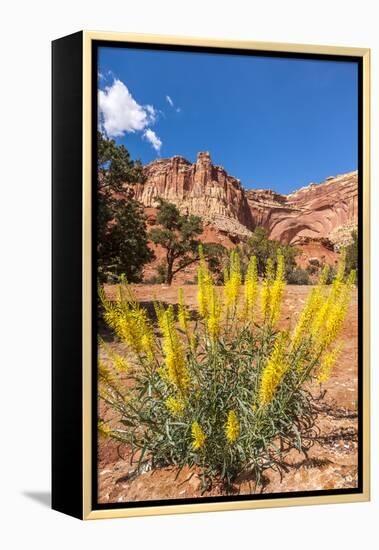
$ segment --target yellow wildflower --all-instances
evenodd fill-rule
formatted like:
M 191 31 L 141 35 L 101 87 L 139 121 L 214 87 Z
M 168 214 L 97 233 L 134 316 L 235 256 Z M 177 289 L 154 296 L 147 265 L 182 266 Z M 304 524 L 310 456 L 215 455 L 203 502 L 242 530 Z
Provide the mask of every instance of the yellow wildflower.
M 329 378 L 332 370 L 334 366 L 340 352 L 342 348 L 342 344 L 339 344 L 331 351 L 326 354 L 321 363 L 317 379 L 319 383 L 326 382 Z
M 252 256 L 250 259 L 245 279 L 245 286 L 244 290 L 245 294 L 245 314 L 247 319 L 251 320 L 253 319 L 254 309 L 258 292 L 258 287 L 259 279 L 258 281 L 257 261 L 255 256 Z
M 183 414 L 185 407 L 185 405 L 183 401 L 170 396 L 165 400 L 165 404 L 167 408 L 172 415 L 173 416 L 179 417 Z
M 200 315 L 204 318 L 208 317 L 209 307 L 209 294 L 213 284 L 212 278 L 210 274 L 203 254 L 202 248 L 200 245 L 199 250 L 200 260 L 198 270 L 198 292 L 197 296 L 198 300 L 198 307 Z
M 165 309 L 161 302 L 156 301 L 156 299 L 155 298 L 154 305 L 154 309 L 157 321 L 159 326 L 161 326 L 162 321 L 165 311 Z
M 341 329 L 346 316 L 351 297 L 352 291 L 354 287 L 356 273 L 354 269 L 350 274 L 346 282 L 338 281 L 338 286 L 333 287 L 327 299 L 316 315 L 311 327 L 311 332 L 316 350 L 320 351 L 331 344 L 337 337 Z
M 199 450 L 204 447 L 206 436 L 202 429 L 197 421 L 194 421 L 192 425 L 191 431 L 192 433 L 192 446 L 194 450 Z
M 242 278 L 241 280 L 240 260 L 239 255 L 237 250 L 232 250 L 230 257 L 230 269 L 228 274 L 227 272 L 227 278 L 224 282 L 225 286 L 225 303 L 228 308 L 236 308 L 238 301 L 241 286 Z
M 270 312 L 271 322 L 273 326 L 279 319 L 280 315 L 280 311 L 283 294 L 285 287 L 285 270 L 284 257 L 282 254 L 278 254 L 276 276 L 274 281 L 272 287 L 270 294 Z
M 147 358 L 150 362 L 153 361 L 155 344 L 154 337 L 154 333 L 146 312 L 135 300 L 129 287 L 125 284 L 119 286 L 119 303 L 115 305 L 105 299 L 103 292 L 102 296 L 102 300 L 105 310 L 104 318 L 107 323 L 116 333 L 130 348 L 133 352 L 137 354 L 145 353 Z M 124 296 L 126 291 L 127 297 Z
M 352 271 L 347 282 L 343 284 L 338 297 L 332 307 L 329 315 L 324 326 L 323 334 L 320 338 L 324 346 L 330 345 L 337 337 L 341 329 L 347 313 L 353 288 L 355 283 L 355 271 Z
M 273 280 L 273 263 L 271 258 L 268 258 L 266 265 L 266 269 L 265 278 L 263 279 L 261 291 L 261 305 L 263 316 L 266 322 L 269 318 L 270 314 L 271 307 L 270 309 L 271 303 L 271 291 Z
M 111 385 L 115 384 L 115 378 L 111 371 L 109 369 L 105 364 L 104 362 L 99 359 L 98 362 L 98 370 L 97 368 L 98 376 L 99 380 L 104 382 L 107 384 Z
M 114 366 L 118 371 L 122 373 L 126 373 L 129 371 L 130 367 L 126 359 L 122 356 L 115 352 L 107 343 L 100 339 L 100 343 L 101 347 L 107 354 L 109 358 L 112 362 Z
M 227 421 L 225 425 L 225 432 L 228 442 L 232 444 L 233 443 L 238 439 L 240 431 L 238 419 L 236 412 L 234 410 L 230 410 L 232 411 L 229 411 Z
M 160 320 L 160 327 L 163 333 L 163 348 L 165 359 L 165 372 L 168 380 L 174 385 L 183 393 L 187 390 L 190 382 L 185 359 L 182 343 L 178 335 L 175 325 L 175 320 L 173 307 L 171 304 L 165 311 Z
M 151 325 L 148 318 L 146 310 L 138 306 L 133 309 L 132 313 L 132 317 L 135 324 L 135 331 L 138 335 L 140 344 L 138 346 L 137 342 L 134 342 L 134 346 L 137 351 L 139 347 L 141 351 L 145 353 L 148 360 L 152 362 L 154 358 L 154 333 Z
M 346 266 L 346 252 L 347 251 L 343 250 L 340 257 L 337 272 L 334 280 L 332 284 L 332 289 L 331 293 L 334 297 L 337 296 L 341 286 L 344 282 Z
M 273 351 L 262 373 L 261 384 L 259 394 L 260 403 L 265 405 L 271 402 L 282 379 L 288 367 L 286 360 L 285 348 L 286 338 L 286 334 L 280 332 L 275 342 Z
M 103 421 L 99 421 L 98 424 L 98 432 L 100 436 L 104 438 L 108 438 L 109 437 L 111 433 L 111 429 L 107 426 L 105 425 Z
M 219 301 L 217 294 L 216 289 L 212 286 L 209 303 L 209 314 L 207 322 L 208 330 L 211 340 L 215 341 L 218 337 L 220 333 L 220 323 L 221 309 Z
M 298 346 L 304 334 L 308 332 L 309 333 L 310 326 L 316 315 L 319 313 L 322 306 L 325 301 L 324 291 L 329 272 L 329 266 L 326 265 L 323 269 L 317 285 L 311 292 L 308 297 L 307 301 L 300 315 L 292 336 L 292 342 L 291 347 L 294 348 Z

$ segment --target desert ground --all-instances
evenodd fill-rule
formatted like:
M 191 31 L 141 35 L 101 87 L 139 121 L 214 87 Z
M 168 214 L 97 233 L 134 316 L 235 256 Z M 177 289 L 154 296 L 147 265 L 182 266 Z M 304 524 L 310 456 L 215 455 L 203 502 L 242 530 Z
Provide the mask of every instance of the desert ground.
M 296 451 L 291 451 L 282 467 L 282 474 L 271 470 L 266 471 L 263 485 L 257 486 L 248 473 L 235 480 L 232 490 L 234 494 L 276 493 L 357 487 L 358 447 L 357 427 L 358 371 L 358 333 L 357 292 L 352 298 L 340 339 L 343 343 L 343 349 L 328 382 L 322 385 L 322 394 L 317 384 L 309 388 L 315 399 L 314 406 L 318 416 L 317 423 L 319 430 L 306 456 Z M 176 468 L 170 467 L 147 471 L 137 476 L 133 475 L 136 466 L 130 463 L 131 449 L 111 439 L 99 439 L 98 454 L 98 503 L 117 503 L 122 502 L 196 498 L 224 495 L 222 487 L 214 486 L 209 492 L 202 493 L 196 469 L 183 469 L 179 474 Z M 282 309 L 280 328 L 292 328 L 310 290 L 311 286 L 287 286 Z M 150 308 L 154 298 L 167 303 L 177 303 L 177 286 L 151 285 L 132 285 L 137 298 L 145 307 Z M 185 285 L 183 289 L 186 301 L 190 308 L 196 309 L 197 285 Z M 100 416 L 110 422 L 115 422 L 114 414 L 101 402 L 98 407 Z M 125 351 L 121 343 L 111 340 L 110 345 L 119 352 Z M 114 297 L 116 287 L 108 286 L 105 291 L 109 297 Z

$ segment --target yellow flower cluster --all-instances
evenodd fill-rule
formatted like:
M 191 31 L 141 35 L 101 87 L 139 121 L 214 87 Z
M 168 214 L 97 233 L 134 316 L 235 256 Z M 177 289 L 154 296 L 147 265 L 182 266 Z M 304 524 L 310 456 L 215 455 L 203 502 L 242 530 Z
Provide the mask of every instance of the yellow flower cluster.
M 185 409 L 185 405 L 183 401 L 182 401 L 171 396 L 166 399 L 165 404 L 172 416 L 178 417 L 182 416 L 183 413 Z
M 282 379 L 288 367 L 286 360 L 286 356 L 285 352 L 287 337 L 286 333 L 279 333 L 275 342 L 273 351 L 262 373 L 261 383 L 259 393 L 260 404 L 266 405 L 271 402 Z
M 205 442 L 206 440 L 206 436 L 202 429 L 197 421 L 193 421 L 191 430 L 192 436 L 192 446 L 194 450 L 199 450 L 204 447 Z
M 114 305 L 102 295 L 102 300 L 105 310 L 104 318 L 107 323 L 124 342 L 129 346 L 132 351 L 138 355 L 144 353 L 148 361 L 152 362 L 154 358 L 155 346 L 154 332 L 145 309 L 141 308 L 132 295 L 129 287 L 126 298 L 120 287 L 120 302 L 116 305 Z
M 269 318 L 270 314 L 271 294 L 271 289 L 273 281 L 274 274 L 272 258 L 268 258 L 266 265 L 266 269 L 265 278 L 263 279 L 261 291 L 261 306 L 263 317 L 266 322 Z
M 200 259 L 198 271 L 198 295 L 197 293 L 199 313 L 203 318 L 207 318 L 209 311 L 209 302 L 210 292 L 213 286 L 213 282 L 206 263 L 203 252 L 202 246 L 200 244 L 199 249 L 199 253 Z
M 109 358 L 112 362 L 114 366 L 120 373 L 126 373 L 130 370 L 130 366 L 125 358 L 114 351 L 107 343 L 100 339 L 100 343 L 101 347 L 107 354 Z
M 271 324 L 274 326 L 279 319 L 282 300 L 285 287 L 285 267 L 284 258 L 282 254 L 278 254 L 277 261 L 277 267 L 275 279 L 272 286 L 270 296 L 270 316 Z
M 107 366 L 106 366 L 104 362 L 99 359 L 98 361 L 98 365 L 97 369 L 98 375 L 99 380 L 104 382 L 109 385 L 114 385 L 116 381 L 114 376 Z
M 101 421 L 99 421 L 98 424 L 98 432 L 100 436 L 104 438 L 108 438 L 109 437 L 111 433 L 111 429 L 107 426 Z
M 238 439 L 240 431 L 238 419 L 236 412 L 234 410 L 230 410 L 228 414 L 227 421 L 225 425 L 225 431 L 226 437 L 229 443 L 232 444 Z
M 220 326 L 221 308 L 219 298 L 216 290 L 213 284 L 210 290 L 209 301 L 209 313 L 207 321 L 208 332 L 210 337 L 213 342 L 219 337 L 220 331 Z
M 186 393 L 189 386 L 190 380 L 188 372 L 182 343 L 179 337 L 175 324 L 175 317 L 173 307 L 171 304 L 160 317 L 159 321 L 159 325 L 163 334 L 163 348 L 165 360 L 165 366 L 164 373 L 160 372 L 182 393 Z
M 230 308 L 234 309 L 237 307 L 238 301 L 242 280 L 241 276 L 240 261 L 239 255 L 237 250 L 232 250 L 230 258 L 230 269 L 225 271 L 224 283 L 225 287 L 225 304 L 228 309 Z
M 333 283 L 332 288 L 327 298 L 316 314 L 310 328 L 310 332 L 313 340 L 316 351 L 320 352 L 331 344 L 337 337 L 342 327 L 347 312 L 355 282 L 356 272 L 352 270 L 346 282 L 340 279 L 336 278 L 335 284 Z
M 334 366 L 340 352 L 342 348 L 342 344 L 338 344 L 331 352 L 326 353 L 321 363 L 317 379 L 319 383 L 326 382 L 330 377 L 331 372 Z
M 325 286 L 329 272 L 329 266 L 326 265 L 322 271 L 318 284 L 310 293 L 305 306 L 300 315 L 292 335 L 291 347 L 295 348 L 300 344 L 305 333 L 309 333 L 309 329 L 310 325 L 314 319 L 316 313 L 320 310 L 325 298 Z
M 200 262 L 198 270 L 198 306 L 200 315 L 201 315 L 206 323 L 208 333 L 212 341 L 216 340 L 220 333 L 221 305 L 211 274 L 210 274 L 206 263 L 204 257 L 201 246 L 199 248 L 200 258 Z
M 285 287 L 285 264 L 283 254 L 278 254 L 277 259 L 277 266 L 275 276 L 274 273 L 274 269 L 273 262 L 271 258 L 267 260 L 265 277 L 262 284 L 261 295 L 261 303 L 262 311 L 265 322 L 273 326 L 274 326 L 279 319 L 282 300 Z
M 258 293 L 258 288 L 259 282 L 258 278 L 257 261 L 255 256 L 252 256 L 250 259 L 245 279 L 245 285 L 244 289 L 245 299 L 245 318 L 252 321 L 254 316 L 254 310 L 257 297 Z

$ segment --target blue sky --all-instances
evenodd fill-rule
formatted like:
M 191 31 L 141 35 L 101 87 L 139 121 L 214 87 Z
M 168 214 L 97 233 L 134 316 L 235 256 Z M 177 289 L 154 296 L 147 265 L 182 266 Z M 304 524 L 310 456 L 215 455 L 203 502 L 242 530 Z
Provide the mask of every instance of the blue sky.
M 108 135 L 127 147 L 132 157 L 146 163 L 160 157 L 183 156 L 194 162 L 198 151 L 209 151 L 214 163 L 223 165 L 229 174 L 239 178 L 246 188 L 270 188 L 283 193 L 288 193 L 311 182 L 319 182 L 327 177 L 357 169 L 358 99 L 358 64 L 344 62 L 205 54 L 102 47 L 99 51 L 98 77 L 100 120 Z

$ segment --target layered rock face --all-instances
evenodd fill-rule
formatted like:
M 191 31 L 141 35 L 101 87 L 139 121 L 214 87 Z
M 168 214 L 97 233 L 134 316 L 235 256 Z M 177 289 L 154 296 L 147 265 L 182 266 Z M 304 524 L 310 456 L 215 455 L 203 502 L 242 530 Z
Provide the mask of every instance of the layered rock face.
M 252 216 L 256 225 L 265 227 L 269 234 L 270 238 L 279 240 L 284 244 L 301 244 L 312 239 L 326 239 L 338 246 L 349 240 L 353 228 L 357 225 L 358 217 L 358 172 L 354 171 L 343 175 L 328 178 L 325 182 L 318 184 L 312 184 L 286 196 L 264 190 L 250 190 L 246 192 Z
M 224 167 L 213 165 L 209 153 L 203 152 L 198 154 L 197 161 L 193 164 L 180 156 L 155 161 L 145 167 L 146 183 L 134 187 L 136 200 L 140 201 L 144 206 L 151 207 L 157 206 L 159 197 L 177 205 L 182 212 L 198 215 L 206 222 L 210 223 L 220 230 L 232 234 L 247 236 L 253 224 L 245 192 L 241 185 L 239 180 L 227 174 Z
M 357 224 L 358 212 L 358 175 L 356 171 L 330 178 L 319 184 L 312 184 L 288 195 L 283 195 L 264 189 L 245 190 L 239 180 L 229 175 L 222 166 L 213 165 L 209 153 L 201 152 L 193 164 L 180 156 L 154 161 L 145 167 L 146 182 L 134 187 L 135 198 L 147 207 L 155 207 L 158 203 L 157 199 L 162 198 L 177 205 L 181 211 L 199 216 L 218 230 L 229 235 L 244 239 L 256 227 L 265 227 L 270 238 L 279 240 L 284 244 L 303 244 L 313 240 L 318 240 L 326 246 L 330 243 L 337 246 L 348 241 L 352 230 Z

